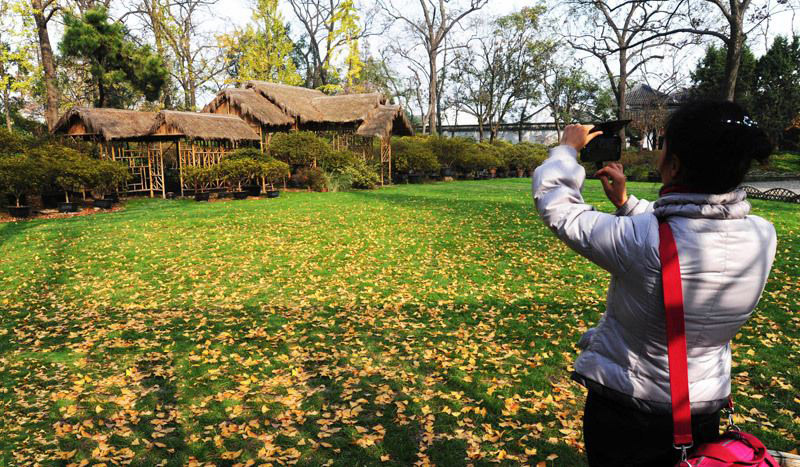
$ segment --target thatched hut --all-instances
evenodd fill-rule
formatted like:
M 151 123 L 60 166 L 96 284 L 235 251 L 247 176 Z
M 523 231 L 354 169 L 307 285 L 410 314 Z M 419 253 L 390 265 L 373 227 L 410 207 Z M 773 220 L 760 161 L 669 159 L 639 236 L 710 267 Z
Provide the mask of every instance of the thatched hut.
M 203 112 L 217 114 L 234 115 L 245 121 L 260 135 L 262 151 L 269 143 L 270 135 L 277 131 L 286 131 L 292 128 L 295 122 L 294 118 L 290 117 L 280 108 L 252 89 L 226 89 L 219 92 L 211 102 L 204 107 Z
M 183 168 L 190 166 L 209 166 L 217 164 L 226 154 L 242 146 L 258 146 L 261 138 L 248 123 L 236 116 L 205 113 L 171 111 L 163 110 L 156 115 L 149 132 L 150 137 L 159 141 L 166 141 L 174 143 L 177 157 L 177 165 L 180 173 L 181 193 L 188 188 L 183 181 Z
M 52 133 L 83 140 L 98 142 L 102 158 L 119 161 L 127 165 L 132 176 L 126 188 L 127 192 L 145 192 L 153 196 L 156 191 L 164 191 L 164 162 L 160 151 L 155 151 L 149 132 L 156 115 L 154 112 L 143 112 L 119 109 L 74 107 L 61 116 L 54 127 Z
M 391 173 L 391 159 L 390 138 L 392 134 L 407 135 L 413 134 L 412 127 L 399 106 L 386 105 L 386 98 L 378 93 L 356 94 L 329 96 L 317 90 L 260 81 L 248 81 L 243 89 L 230 89 L 221 91 L 212 102 L 204 108 L 205 112 L 218 113 L 233 113 L 237 115 L 255 114 L 251 111 L 229 110 L 236 105 L 242 108 L 243 104 L 232 104 L 235 99 L 245 101 L 248 109 L 260 105 L 270 112 L 268 117 L 258 118 L 262 134 L 277 131 L 298 130 L 312 131 L 329 140 L 335 149 L 348 149 L 362 155 L 366 160 L 375 157 L 373 141 L 376 136 L 381 139 L 380 159 L 384 169 L 381 175 L 384 180 L 384 171 Z M 277 118 L 274 112 L 277 108 L 284 118 Z M 257 104 L 258 99 L 253 98 L 253 93 L 260 98 L 262 104 Z M 269 137 L 262 139 L 268 148 Z

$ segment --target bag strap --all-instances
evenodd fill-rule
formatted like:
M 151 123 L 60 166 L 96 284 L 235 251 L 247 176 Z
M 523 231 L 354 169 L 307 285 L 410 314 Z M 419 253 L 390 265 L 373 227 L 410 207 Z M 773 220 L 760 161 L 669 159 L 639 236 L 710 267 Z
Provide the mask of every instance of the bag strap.
M 666 315 L 666 332 L 668 344 L 668 356 L 671 400 L 674 430 L 673 437 L 675 447 L 689 446 L 693 443 L 692 434 L 688 379 L 688 370 L 682 287 L 677 247 L 669 224 L 663 218 L 659 223 L 659 251 L 662 268 L 662 285 Z

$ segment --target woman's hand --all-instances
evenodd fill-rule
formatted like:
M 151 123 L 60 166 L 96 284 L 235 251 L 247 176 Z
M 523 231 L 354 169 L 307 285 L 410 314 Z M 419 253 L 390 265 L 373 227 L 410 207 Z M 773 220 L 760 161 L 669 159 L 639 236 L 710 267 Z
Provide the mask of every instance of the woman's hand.
M 570 124 L 565 128 L 561 138 L 561 144 L 571 146 L 578 151 L 582 149 L 593 139 L 602 133 L 602 131 L 597 131 L 593 133 L 590 133 L 591 129 L 595 127 L 592 125 Z
M 612 162 L 602 168 L 595 173 L 595 176 L 599 178 L 603 186 L 606 195 L 611 202 L 618 208 L 625 204 L 628 198 L 626 187 L 626 177 L 624 174 L 622 164 L 618 163 Z

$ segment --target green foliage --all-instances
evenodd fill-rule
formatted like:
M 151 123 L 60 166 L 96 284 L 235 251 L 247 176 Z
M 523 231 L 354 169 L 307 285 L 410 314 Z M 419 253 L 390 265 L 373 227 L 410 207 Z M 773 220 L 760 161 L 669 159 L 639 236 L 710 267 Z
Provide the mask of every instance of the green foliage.
M 250 147 L 246 147 L 242 148 L 239 148 L 226 155 L 226 159 L 248 159 L 255 160 L 261 162 L 265 162 L 273 159 L 273 158 L 259 149 Z
M 118 190 L 126 184 L 131 176 L 129 168 L 120 162 L 105 160 L 92 160 L 94 167 L 90 184 L 91 189 L 102 195 L 110 194 Z
M 378 174 L 361 159 L 356 159 L 352 164 L 342 169 L 338 172 L 348 177 L 349 177 L 352 188 L 363 189 L 374 189 L 379 185 L 380 181 Z
M 13 195 L 16 200 L 16 206 L 20 206 L 20 199 L 25 195 L 30 194 L 40 187 L 44 179 L 41 164 L 25 155 L 11 155 L 13 156 L 0 157 L 0 193 L 8 193 Z
M 285 179 L 289 174 L 290 168 L 288 164 L 271 157 L 268 160 L 261 162 L 262 166 L 262 175 L 268 183 L 273 185 Z
M 400 137 L 392 139 L 392 158 L 393 170 L 397 173 L 403 174 L 416 173 L 427 173 L 439 169 L 440 164 L 431 148 L 430 141 L 434 141 L 434 137 L 430 138 L 418 137 Z M 436 138 L 435 140 L 443 139 L 445 138 Z
M 332 150 L 326 152 L 323 156 L 317 160 L 317 165 L 325 171 L 328 172 L 340 171 L 347 167 L 351 166 L 356 163 L 360 159 L 358 155 L 351 151 L 346 149 L 342 150 Z
M 513 170 L 522 169 L 524 170 L 537 168 L 547 157 L 547 149 L 545 145 L 527 142 L 522 142 L 505 149 L 502 154 L 506 168 Z
M 51 172 L 50 173 L 55 175 L 52 179 L 54 184 L 64 192 L 66 202 L 70 202 L 69 195 L 70 192 L 84 191 L 91 188 L 94 181 L 97 180 L 97 160 L 92 159 L 74 150 L 67 148 L 59 148 L 58 153 L 50 153 L 49 156 L 40 157 L 47 164 Z M 46 151 L 51 148 L 56 149 L 54 146 L 46 146 L 40 151 Z
M 9 131 L 4 128 L 0 128 L 0 157 L 22 153 L 31 143 L 30 139 L 25 137 L 24 135 L 16 131 Z
M 332 150 L 326 141 L 311 132 L 302 131 L 298 132 L 278 133 L 272 137 L 269 148 L 269 154 L 277 159 L 287 163 L 291 166 L 311 166 L 315 160 L 319 161 L 325 159 Z
M 201 192 L 209 185 L 216 175 L 214 168 L 212 167 L 188 166 L 190 167 L 183 167 L 182 174 L 184 182 L 195 188 L 195 192 Z
M 297 184 L 303 187 L 307 187 L 314 191 L 323 191 L 327 185 L 327 177 L 324 171 L 318 167 L 303 167 L 294 174 L 293 178 Z
M 127 31 L 122 22 L 111 22 L 105 8 L 97 7 L 86 11 L 82 18 L 76 17 L 69 13 L 64 14 L 65 31 L 59 48 L 64 57 L 82 60 L 89 64 L 97 94 L 96 105 L 100 107 L 110 106 L 121 107 L 135 99 L 135 93 L 142 93 L 147 100 L 153 101 L 158 99 L 162 88 L 168 79 L 168 72 L 161 58 L 154 54 L 148 46 L 139 46 L 127 37 Z
M 302 85 L 302 79 L 296 70 L 296 65 L 291 56 L 295 46 L 288 34 L 289 27 L 278 10 L 278 0 L 257 0 L 253 6 L 253 22 L 243 30 L 219 36 L 218 41 L 225 58 L 225 67 L 231 82 L 242 82 L 248 80 L 261 80 L 292 85 Z
M 774 144 L 783 149 L 800 149 L 787 138 L 786 131 L 793 119 L 800 116 L 800 36 L 795 36 L 791 42 L 786 37 L 777 36 L 769 49 L 758 61 L 756 68 L 756 76 L 753 103 L 754 118 L 770 137 Z
M 692 83 L 691 98 L 701 100 L 723 100 L 724 96 L 726 56 L 726 47 L 718 47 L 711 45 L 706 50 L 706 54 L 691 75 Z M 750 109 L 752 102 L 752 91 L 756 76 L 756 60 L 748 46 L 744 44 L 735 93 L 735 101 Z
M 222 181 L 232 190 L 242 191 L 242 185 L 250 181 L 262 176 L 264 169 L 263 164 L 255 160 L 248 158 L 241 158 L 233 159 L 227 158 L 222 160 L 217 164 L 213 166 L 213 171 L 214 177 Z
M 455 168 L 458 161 L 462 160 L 467 157 L 475 143 L 472 139 L 460 137 L 449 138 L 444 136 L 430 136 L 427 141 L 428 145 L 441 166 L 448 168 Z

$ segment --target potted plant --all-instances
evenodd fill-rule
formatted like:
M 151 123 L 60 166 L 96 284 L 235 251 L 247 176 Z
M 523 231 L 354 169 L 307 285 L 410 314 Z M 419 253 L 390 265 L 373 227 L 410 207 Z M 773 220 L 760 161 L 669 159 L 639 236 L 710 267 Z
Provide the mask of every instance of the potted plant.
M 216 167 L 219 172 L 221 178 L 233 193 L 234 199 L 244 199 L 248 196 L 248 192 L 242 190 L 242 185 L 251 179 L 259 173 L 261 169 L 260 164 L 251 159 L 227 159 L 220 162 Z
M 16 202 L 14 206 L 8 206 L 9 213 L 14 217 L 23 218 L 29 217 L 31 212 L 31 206 L 20 203 L 23 197 L 37 189 L 40 185 L 42 181 L 42 174 L 41 167 L 27 156 L 17 155 L 18 156 L 4 157 L 0 158 L 0 190 L 7 192 L 14 196 Z
M 186 167 L 183 172 L 183 178 L 185 182 L 194 188 L 194 197 L 195 201 L 209 201 L 209 193 L 205 190 L 211 181 L 213 176 L 212 169 L 205 167 L 192 166 L 190 167 Z
M 289 172 L 289 168 L 288 164 L 273 158 L 271 158 L 265 162 L 262 162 L 262 183 L 269 183 L 269 189 L 265 191 L 268 198 L 277 198 L 281 192 L 275 188 L 275 184 L 283 181 Z
M 65 197 L 65 202 L 59 203 L 58 208 L 59 212 L 65 213 L 70 212 L 76 212 L 80 210 L 80 203 L 74 201 L 70 201 L 70 192 L 84 191 L 87 186 L 90 185 L 92 180 L 96 178 L 95 171 L 95 161 L 90 160 L 87 156 L 77 155 L 78 156 L 66 157 L 58 162 L 58 170 L 54 182 L 64 193 Z
M 100 195 L 100 199 L 95 199 L 93 203 L 94 207 L 105 209 L 111 209 L 115 200 L 110 195 L 116 193 L 120 186 L 126 183 L 130 176 L 128 169 L 120 163 L 113 161 L 97 161 L 94 172 L 93 191 Z

